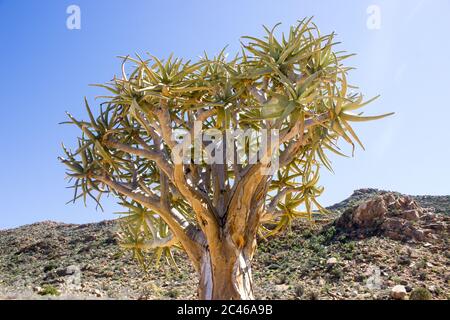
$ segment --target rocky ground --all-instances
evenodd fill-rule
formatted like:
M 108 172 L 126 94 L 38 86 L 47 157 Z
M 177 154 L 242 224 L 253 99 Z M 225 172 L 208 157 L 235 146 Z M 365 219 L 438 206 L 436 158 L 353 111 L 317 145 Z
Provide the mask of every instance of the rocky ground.
M 279 237 L 260 242 L 253 268 L 255 284 L 255 294 L 258 299 L 450 299 L 450 259 L 449 248 L 450 196 L 421 196 L 411 197 L 389 192 L 372 189 L 362 189 L 354 192 L 351 197 L 329 208 L 334 213 L 325 217 L 318 217 L 314 223 L 299 221 Z M 0 231 L 0 298 L 11 299 L 195 299 L 197 279 L 184 254 L 178 251 L 175 256 L 179 270 L 164 263 L 145 272 L 138 266 L 127 252 L 123 253 L 117 245 L 115 221 L 105 221 L 100 223 L 79 225 L 43 222 L 25 226 L 16 229 Z

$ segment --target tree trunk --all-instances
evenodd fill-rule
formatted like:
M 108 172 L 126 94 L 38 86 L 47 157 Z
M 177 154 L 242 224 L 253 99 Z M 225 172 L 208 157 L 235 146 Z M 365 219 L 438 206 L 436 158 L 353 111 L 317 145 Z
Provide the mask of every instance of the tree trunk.
M 199 274 L 200 281 L 198 291 L 199 299 L 204 300 L 250 300 L 254 299 L 253 292 L 253 287 L 250 260 L 246 258 L 243 252 L 229 246 L 220 245 L 219 252 L 210 253 L 210 250 L 205 249 L 202 259 Z

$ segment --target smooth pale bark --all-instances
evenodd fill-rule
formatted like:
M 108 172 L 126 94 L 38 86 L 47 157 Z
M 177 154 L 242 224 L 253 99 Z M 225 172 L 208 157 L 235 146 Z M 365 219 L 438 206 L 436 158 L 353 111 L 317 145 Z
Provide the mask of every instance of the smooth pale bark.
M 250 300 L 254 299 L 253 290 L 253 285 L 251 269 L 251 261 L 242 250 L 239 249 L 228 240 L 224 240 L 218 247 L 219 249 L 212 252 L 206 248 L 203 253 L 199 275 L 199 284 L 198 291 L 199 299 L 204 300 Z

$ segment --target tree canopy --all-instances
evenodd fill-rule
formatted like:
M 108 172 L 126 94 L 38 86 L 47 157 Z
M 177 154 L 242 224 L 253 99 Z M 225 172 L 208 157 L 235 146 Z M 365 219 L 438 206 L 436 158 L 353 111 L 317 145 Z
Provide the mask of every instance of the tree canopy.
M 87 120 L 81 121 L 68 114 L 70 123 L 76 125 L 81 131 L 76 149 L 64 148 L 65 155 L 61 160 L 68 168 L 67 174 L 74 189 L 74 200 L 92 198 L 100 207 L 102 195 L 113 193 L 125 209 L 121 237 L 122 246 L 132 250 L 138 259 L 145 264 L 148 250 L 155 253 L 158 262 L 162 256 L 172 261 L 171 247 L 184 248 L 198 270 L 199 250 L 197 245 L 202 243 L 212 248 L 226 235 L 240 248 L 252 250 L 257 232 L 264 236 L 274 235 L 288 225 L 294 218 L 309 217 L 313 211 L 326 211 L 316 200 L 323 190 L 318 184 L 322 166 L 331 170 L 330 153 L 344 155 L 337 144 L 340 139 L 354 147 L 362 144 L 350 123 L 378 119 L 386 116 L 364 116 L 358 111 L 373 99 L 366 100 L 346 79 L 351 68 L 343 64 L 352 54 L 336 50 L 335 33 L 322 35 L 311 19 L 304 19 L 286 33 L 278 37 L 274 29 L 265 29 L 267 33 L 264 38 L 242 37 L 242 52 L 230 58 L 223 51 L 211 58 L 205 53 L 198 61 L 192 62 L 171 56 L 161 60 L 151 55 L 123 57 L 122 74 L 101 87 L 109 92 L 97 111 L 93 111 L 86 100 Z M 236 161 L 240 150 L 246 153 L 261 142 L 261 135 L 255 138 L 245 137 L 242 145 L 226 140 L 201 140 L 201 152 L 194 151 L 195 138 L 185 146 L 192 151 L 190 160 L 179 163 L 173 159 L 179 141 L 173 138 L 180 132 L 193 136 L 196 122 L 203 132 L 252 129 L 256 131 L 274 130 L 278 132 L 275 146 L 272 142 L 258 162 L 252 162 L 249 157 Z M 233 161 L 209 162 L 208 146 L 222 146 L 223 158 L 227 152 L 235 151 Z M 263 168 L 276 168 L 271 174 L 260 173 Z

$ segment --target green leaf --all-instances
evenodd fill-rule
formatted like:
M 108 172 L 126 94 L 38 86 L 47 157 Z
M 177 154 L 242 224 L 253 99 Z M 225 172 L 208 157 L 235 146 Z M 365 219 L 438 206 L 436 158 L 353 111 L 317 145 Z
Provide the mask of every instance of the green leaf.
M 340 114 L 340 118 L 341 118 L 348 121 L 356 122 L 360 122 L 376 120 L 384 118 L 392 115 L 396 113 L 393 112 L 385 114 L 376 116 L 359 116 L 351 114 L 346 113 L 342 113 Z

